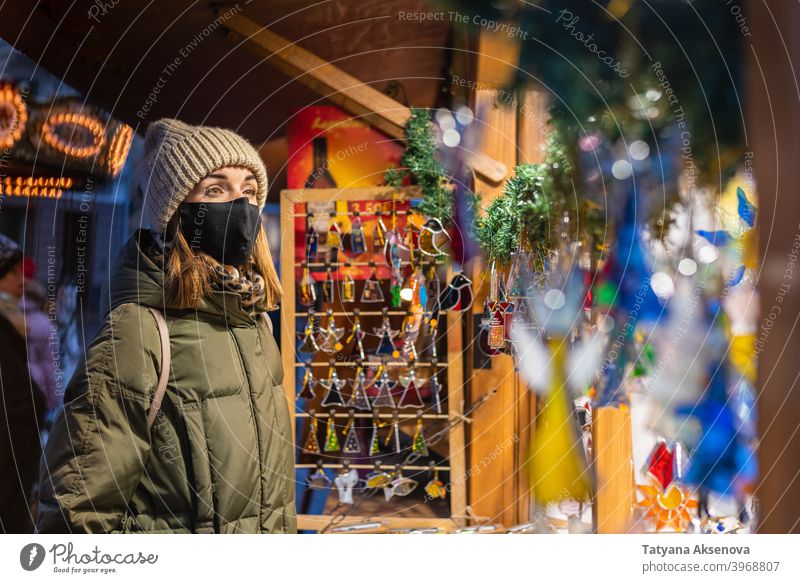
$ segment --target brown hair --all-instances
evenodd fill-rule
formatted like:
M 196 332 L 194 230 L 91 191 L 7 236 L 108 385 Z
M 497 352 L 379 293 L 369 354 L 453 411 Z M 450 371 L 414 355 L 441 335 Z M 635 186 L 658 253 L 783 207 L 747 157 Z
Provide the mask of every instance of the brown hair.
M 199 303 L 211 290 L 214 268 L 214 260 L 204 253 L 195 253 L 192 249 L 180 228 L 180 207 L 173 215 L 167 225 L 167 238 L 174 241 L 171 251 L 167 255 L 165 262 L 165 286 L 169 303 L 179 308 L 186 309 L 196 308 Z M 272 257 L 263 227 L 259 225 L 253 250 L 252 257 L 256 270 L 264 277 L 265 291 L 265 303 L 268 310 L 277 308 L 282 294 L 281 284 L 273 264 Z

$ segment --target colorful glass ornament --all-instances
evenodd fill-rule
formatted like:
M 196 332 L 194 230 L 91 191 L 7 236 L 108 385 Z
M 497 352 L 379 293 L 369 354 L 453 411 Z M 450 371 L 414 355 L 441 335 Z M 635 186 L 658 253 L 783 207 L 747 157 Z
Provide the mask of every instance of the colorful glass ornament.
M 352 384 L 353 390 L 350 399 L 347 401 L 346 406 L 352 408 L 363 411 L 367 411 L 371 410 L 370 402 L 366 392 L 366 376 L 361 367 L 359 367 L 351 384 Z
M 379 338 L 379 342 L 375 352 L 376 355 L 391 355 L 396 357 L 400 355 L 395 346 L 394 339 L 400 331 L 391 329 L 391 324 L 388 313 L 388 309 L 384 308 L 381 326 L 378 328 L 374 328 L 375 335 Z
M 399 414 L 397 410 L 394 410 L 392 414 L 392 419 L 390 429 L 386 436 L 384 443 L 384 447 L 388 447 L 390 443 L 393 443 L 395 453 L 401 453 L 399 422 Z
M 361 453 L 361 447 L 355 425 L 354 411 L 351 409 L 348 421 L 344 429 L 345 439 L 343 447 L 343 452 L 349 454 L 357 454 Z
M 331 411 L 328 421 L 324 449 L 325 452 L 335 452 L 340 451 L 341 447 L 339 438 L 336 427 L 334 412 Z
M 331 266 L 328 262 L 326 265 L 326 276 L 322 286 L 323 294 L 323 302 L 329 303 L 333 302 L 334 298 L 334 290 L 335 284 L 331 267 Z
M 309 413 L 309 431 L 303 446 L 303 450 L 309 453 L 320 453 L 320 448 L 318 440 L 318 420 L 314 415 L 315 411 L 311 410 Z
M 401 303 L 401 282 L 397 272 L 393 272 L 391 280 L 390 289 L 390 303 L 392 307 L 400 307 Z
M 372 402 L 373 409 L 382 408 L 395 408 L 395 403 L 392 392 L 397 383 L 396 381 L 391 381 L 385 367 L 382 372 L 379 373 L 378 380 L 373 384 L 378 391 Z
M 341 230 L 336 219 L 336 213 L 331 211 L 326 243 L 331 250 L 342 250 L 342 237 Z
M 447 493 L 447 489 L 444 483 L 439 479 L 438 468 L 434 468 L 433 478 L 425 485 L 424 490 L 430 499 L 439 499 L 443 500 L 446 499 Z
M 398 467 L 395 473 L 395 477 L 388 486 L 384 488 L 385 499 L 388 501 L 394 496 L 405 497 L 412 493 L 418 485 L 418 481 L 402 476 L 402 468 Z
M 300 295 L 299 300 L 302 305 L 308 307 L 313 306 L 316 301 L 316 290 L 315 281 L 310 272 L 307 262 L 303 261 L 302 264 L 302 272 L 300 284 Z
M 316 396 L 314 389 L 318 382 L 314 377 L 310 367 L 306 366 L 304 372 L 304 373 L 301 391 L 299 392 L 298 397 L 311 402 Z
M 381 211 L 376 211 L 376 223 L 372 235 L 372 244 L 373 252 L 382 254 L 386 243 L 386 237 L 387 229 L 382 219 L 382 215 Z
M 331 364 L 329 371 L 329 378 L 319 380 L 319 384 L 323 386 L 326 390 L 326 393 L 321 405 L 325 407 L 339 406 L 344 405 L 344 400 L 341 393 L 341 389 L 345 386 L 346 382 L 345 380 L 339 378 L 334 366 Z
M 447 253 L 441 249 L 441 245 L 450 241 L 450 237 L 439 219 L 431 218 L 424 223 L 419 234 L 418 247 L 422 254 L 432 257 L 438 257 Z
M 442 405 L 441 394 L 442 386 L 438 379 L 437 369 L 438 361 L 434 358 L 431 362 L 433 372 L 429 378 L 428 383 L 431 396 L 432 396 L 435 410 L 438 414 L 442 413 Z
M 307 214 L 307 227 L 305 235 L 305 256 L 309 261 L 316 257 L 318 252 L 318 234 L 313 223 L 313 214 Z
M 378 413 L 376 412 L 373 417 L 373 421 L 369 445 L 369 456 L 378 456 L 381 452 L 380 439 L 379 430 L 387 424 L 381 422 Z
M 655 478 L 651 478 L 650 483 L 643 485 L 637 485 L 637 490 L 641 497 L 637 502 L 637 506 L 646 509 L 646 518 L 651 519 L 654 523 L 656 531 L 669 530 L 675 532 L 685 532 L 698 508 L 699 504 L 697 500 L 690 497 L 689 492 L 675 481 L 664 489 Z
M 334 479 L 334 483 L 337 488 L 340 504 L 352 505 L 354 503 L 353 498 L 353 489 L 358 483 L 358 471 L 353 468 L 349 468 L 345 467 Z
M 381 286 L 381 282 L 377 275 L 376 266 L 371 261 L 372 271 L 369 277 L 366 281 L 361 296 L 361 301 L 365 303 L 384 303 L 384 295 Z
M 351 303 L 356 301 L 356 284 L 354 279 L 350 273 L 350 263 L 346 263 L 341 285 L 341 301 L 344 303 Z
M 359 310 L 356 308 L 353 312 L 353 327 L 350 335 L 346 338 L 345 342 L 348 344 L 352 343 L 351 355 L 361 360 L 365 360 L 365 352 L 363 344 L 363 340 L 367 334 L 362 329 L 360 321 Z
M 421 412 L 418 412 L 415 432 L 412 441 L 412 453 L 422 457 L 429 457 L 429 452 L 423 431 L 423 422 Z
M 300 337 L 302 341 L 301 345 L 298 349 L 298 352 L 313 354 L 319 352 L 320 348 L 317 342 L 316 335 L 317 328 L 315 315 L 313 311 L 309 311 L 307 322 L 305 326 L 303 334 Z
M 362 221 L 361 220 L 360 215 L 358 211 L 354 211 L 354 217 L 351 223 L 350 234 L 350 248 L 351 252 L 355 257 L 366 252 L 366 244 Z
M 478 340 L 478 344 L 481 352 L 487 356 L 492 357 L 499 355 L 500 353 L 498 349 L 492 347 L 490 343 L 490 334 L 492 317 L 492 313 L 488 299 L 484 304 L 484 308 L 480 322 L 480 331 Z
M 340 341 L 345 332 L 344 328 L 339 327 L 336 325 L 332 310 L 328 308 L 327 313 L 327 323 L 326 327 L 321 333 L 317 343 L 322 351 L 329 353 L 334 353 L 342 350 L 343 346 Z
M 473 299 L 472 282 L 462 271 L 453 276 L 448 286 L 442 293 L 439 298 L 439 307 L 441 310 L 466 311 L 472 306 Z
M 660 441 L 649 455 L 647 463 L 647 473 L 661 485 L 662 489 L 666 489 L 672 483 L 674 475 L 675 452 L 670 450 L 665 442 Z
M 415 328 L 415 326 L 410 322 L 405 325 L 400 354 L 410 363 L 415 362 L 418 358 L 416 347 L 416 343 L 419 332 L 419 328 Z
M 424 404 L 417 385 L 417 380 L 415 370 L 411 369 L 409 372 L 405 383 L 403 392 L 397 404 L 397 408 L 422 408 Z
M 390 484 L 393 476 L 388 472 L 382 470 L 380 461 L 376 461 L 372 472 L 366 476 L 365 485 L 368 489 L 373 489 L 384 488 Z
M 425 278 L 427 300 L 421 303 L 427 311 L 432 312 L 436 311 L 441 293 L 441 286 L 436 271 L 436 265 L 434 261 L 431 261 L 428 266 L 427 272 Z
M 426 316 L 425 321 L 427 322 L 428 334 L 429 339 L 425 350 L 428 356 L 435 360 L 438 356 L 437 351 L 438 317 L 436 313 Z
M 322 490 L 326 489 L 331 485 L 331 481 L 324 470 L 323 464 L 323 460 L 318 460 L 316 466 L 316 470 L 305 479 L 311 489 L 316 490 Z

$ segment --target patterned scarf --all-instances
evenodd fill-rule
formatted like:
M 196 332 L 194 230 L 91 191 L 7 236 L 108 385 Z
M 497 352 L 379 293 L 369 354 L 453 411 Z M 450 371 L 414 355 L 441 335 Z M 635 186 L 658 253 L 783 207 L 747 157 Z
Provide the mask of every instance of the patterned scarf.
M 206 254 L 205 259 L 213 268 L 212 288 L 218 291 L 232 292 L 240 295 L 243 308 L 250 310 L 262 311 L 266 310 L 266 290 L 264 277 L 256 270 L 253 262 L 238 267 L 223 265 Z M 151 232 L 151 236 L 142 242 L 143 249 L 159 268 L 163 269 L 165 254 L 169 252 L 171 244 L 158 235 Z

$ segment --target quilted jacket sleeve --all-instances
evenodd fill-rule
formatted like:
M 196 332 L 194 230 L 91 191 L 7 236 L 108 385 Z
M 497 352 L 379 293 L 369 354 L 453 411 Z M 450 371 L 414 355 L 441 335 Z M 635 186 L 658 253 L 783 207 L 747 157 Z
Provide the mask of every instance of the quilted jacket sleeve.
M 156 381 L 160 352 L 155 322 L 143 307 L 125 303 L 112 311 L 71 379 L 64 396 L 64 408 L 57 418 L 48 439 L 40 467 L 40 498 L 37 514 L 37 530 L 42 533 L 99 533 L 119 531 L 130 500 L 141 478 L 150 449 L 150 435 L 146 422 L 147 412 Z

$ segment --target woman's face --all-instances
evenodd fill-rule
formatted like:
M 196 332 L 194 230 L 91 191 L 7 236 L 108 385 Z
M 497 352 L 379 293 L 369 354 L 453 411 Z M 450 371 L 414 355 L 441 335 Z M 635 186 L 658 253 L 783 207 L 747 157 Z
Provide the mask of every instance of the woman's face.
M 227 166 L 215 170 L 202 179 L 189 194 L 185 200 L 189 202 L 221 203 L 232 201 L 241 197 L 246 197 L 250 203 L 257 206 L 256 194 L 258 190 L 257 181 L 253 173 L 249 168 L 238 166 Z

